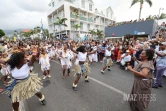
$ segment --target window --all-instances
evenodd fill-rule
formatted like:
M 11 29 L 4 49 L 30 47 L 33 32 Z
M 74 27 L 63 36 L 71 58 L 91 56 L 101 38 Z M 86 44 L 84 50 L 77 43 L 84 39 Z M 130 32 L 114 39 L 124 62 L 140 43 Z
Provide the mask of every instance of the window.
M 92 11 L 92 4 L 89 4 L 89 10 Z
M 74 26 L 74 21 L 71 21 L 71 26 Z
M 107 12 L 107 18 L 108 16 L 108 10 Z
M 82 8 L 85 8 L 85 0 L 82 0 Z
M 80 24 L 81 28 L 79 29 L 83 30 L 83 23 L 81 22 Z
M 54 2 L 52 2 L 52 7 L 54 7 Z
M 87 24 L 87 30 L 90 30 L 90 24 Z

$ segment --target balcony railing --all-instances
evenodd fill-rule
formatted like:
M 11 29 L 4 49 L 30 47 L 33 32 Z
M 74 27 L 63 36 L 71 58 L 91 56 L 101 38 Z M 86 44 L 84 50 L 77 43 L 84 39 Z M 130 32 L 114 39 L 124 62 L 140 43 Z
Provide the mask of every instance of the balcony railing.
M 74 14 L 71 13 L 70 16 L 71 18 L 75 18 Z
M 91 18 L 88 18 L 89 23 L 90 22 L 94 22 L 95 21 Z
M 82 16 L 79 17 L 80 19 L 81 20 L 87 21 L 87 18 Z

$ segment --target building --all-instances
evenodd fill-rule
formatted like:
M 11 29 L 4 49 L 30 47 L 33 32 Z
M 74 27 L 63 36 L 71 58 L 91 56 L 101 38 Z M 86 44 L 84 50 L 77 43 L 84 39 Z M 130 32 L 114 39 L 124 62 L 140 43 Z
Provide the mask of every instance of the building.
M 69 38 L 74 38 L 75 34 L 75 30 L 73 27 L 74 24 L 78 24 L 82 27 L 79 29 L 78 30 L 79 36 L 82 37 L 86 35 L 89 35 L 89 30 L 97 29 L 102 30 L 104 31 L 105 27 L 114 22 L 115 20 L 114 13 L 111 7 L 109 7 L 102 11 L 99 11 L 95 6 L 94 2 L 91 0 L 51 0 L 51 1 L 49 4 L 50 10 L 49 8 L 48 17 L 48 25 L 49 33 L 53 35 L 53 36 L 62 35 L 66 35 L 71 37 Z M 67 27 L 63 26 L 60 27 L 53 24 L 57 21 L 57 17 L 62 18 L 67 18 L 67 19 L 66 23 Z M 78 19 L 77 20 L 74 14 L 77 11 L 79 15 Z
M 147 21 L 136 22 L 128 24 L 121 25 L 108 27 L 105 28 L 105 32 L 106 38 L 110 38 L 109 39 L 113 38 L 132 37 L 146 37 L 150 38 L 155 35 L 155 30 L 156 32 L 158 25 L 157 27 L 157 23 L 156 20 L 145 20 Z

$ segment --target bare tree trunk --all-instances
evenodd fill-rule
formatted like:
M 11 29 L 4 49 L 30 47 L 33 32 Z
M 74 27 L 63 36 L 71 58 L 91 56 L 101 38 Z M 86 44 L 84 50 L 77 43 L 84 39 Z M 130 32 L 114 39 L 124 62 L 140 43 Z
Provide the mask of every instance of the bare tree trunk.
M 138 22 L 141 18 L 141 16 L 142 6 L 143 4 L 140 3 L 140 8 L 139 15 L 139 19 Z

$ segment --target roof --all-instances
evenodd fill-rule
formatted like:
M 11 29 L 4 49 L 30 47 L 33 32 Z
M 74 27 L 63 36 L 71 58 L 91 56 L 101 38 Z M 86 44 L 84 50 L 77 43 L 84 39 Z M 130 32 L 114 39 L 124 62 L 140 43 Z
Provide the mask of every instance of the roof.
M 88 0 L 89 2 L 94 3 L 93 0 Z
M 30 29 L 26 29 L 21 32 L 31 32 L 31 30 Z

